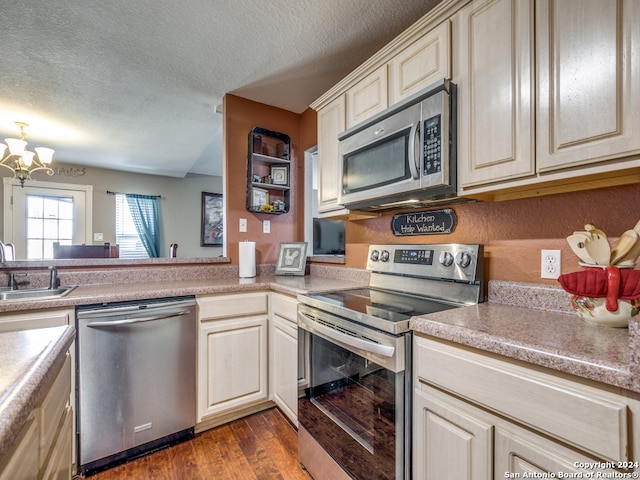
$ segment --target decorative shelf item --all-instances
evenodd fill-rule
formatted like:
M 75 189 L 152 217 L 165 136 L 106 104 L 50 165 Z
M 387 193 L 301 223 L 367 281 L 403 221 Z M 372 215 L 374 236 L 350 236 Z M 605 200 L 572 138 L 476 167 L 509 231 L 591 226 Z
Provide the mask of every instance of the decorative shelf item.
M 290 176 L 291 154 L 291 143 L 289 135 L 255 126 L 249 133 L 248 143 L 246 207 L 248 211 L 256 213 L 279 214 L 289 213 L 290 205 Z

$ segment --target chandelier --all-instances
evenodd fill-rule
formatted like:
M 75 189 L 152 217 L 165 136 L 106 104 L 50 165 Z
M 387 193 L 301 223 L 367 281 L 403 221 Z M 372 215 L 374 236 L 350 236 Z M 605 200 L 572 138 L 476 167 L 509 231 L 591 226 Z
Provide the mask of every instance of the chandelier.
M 5 138 L 6 145 L 0 142 L 0 166 L 8 169 L 12 171 L 14 180 L 16 178 L 20 180 L 21 188 L 26 180 L 32 180 L 31 176 L 34 172 L 42 170 L 51 177 L 55 172 L 49 167 L 51 163 L 54 150 L 50 148 L 42 147 L 38 147 L 34 148 L 35 153 L 26 150 L 27 143 L 25 140 L 26 136 L 25 129 L 29 124 L 22 122 L 14 122 L 20 129 L 20 134 L 19 138 Z

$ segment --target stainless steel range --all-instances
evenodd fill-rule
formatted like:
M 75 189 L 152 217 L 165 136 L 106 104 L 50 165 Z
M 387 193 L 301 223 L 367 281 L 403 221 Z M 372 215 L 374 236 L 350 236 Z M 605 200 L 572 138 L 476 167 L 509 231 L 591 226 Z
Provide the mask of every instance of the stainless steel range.
M 412 335 L 408 325 L 411 317 L 483 302 L 483 247 L 476 244 L 441 244 L 437 245 L 370 245 L 367 268 L 371 273 L 369 288 L 299 295 L 298 317 L 300 362 L 305 386 L 298 403 L 299 437 L 299 460 L 316 480 L 335 478 L 376 479 L 411 479 L 411 355 Z

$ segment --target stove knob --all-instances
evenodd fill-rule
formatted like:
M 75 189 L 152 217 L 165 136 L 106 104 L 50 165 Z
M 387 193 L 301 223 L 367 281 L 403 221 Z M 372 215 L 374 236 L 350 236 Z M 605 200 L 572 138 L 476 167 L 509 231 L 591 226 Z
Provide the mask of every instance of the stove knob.
M 376 260 L 377 262 L 379 258 L 379 254 L 378 250 L 372 250 L 370 255 L 370 259 L 375 262 Z
M 385 250 L 382 250 L 380 260 L 383 262 L 388 262 L 389 260 L 389 255 L 390 257 L 389 251 Z
M 439 260 L 440 264 L 446 267 L 452 265 L 454 259 L 452 254 L 448 251 L 442 251 L 439 256 Z
M 468 253 L 464 252 L 459 252 L 456 256 L 456 264 L 462 268 L 464 268 L 468 267 L 471 263 L 471 257 Z

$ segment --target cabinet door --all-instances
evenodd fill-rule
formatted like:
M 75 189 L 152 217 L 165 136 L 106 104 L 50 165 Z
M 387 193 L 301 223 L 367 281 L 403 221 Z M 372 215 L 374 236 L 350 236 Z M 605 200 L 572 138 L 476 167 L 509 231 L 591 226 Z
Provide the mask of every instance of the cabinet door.
M 467 406 L 463 409 L 453 407 L 446 397 L 438 398 L 443 394 L 419 383 L 414 392 L 414 421 L 413 478 L 421 480 L 490 480 L 492 469 L 492 436 L 493 430 L 492 425 L 474 417 L 473 407 Z
M 459 27 L 456 31 L 460 51 L 456 56 L 458 63 L 458 93 L 459 111 L 458 132 L 459 151 L 458 158 L 462 186 L 466 187 L 531 175 L 535 174 L 533 87 L 533 2 L 523 2 L 516 0 L 483 0 L 472 3 L 458 14 Z
M 338 134 L 345 130 L 345 98 L 342 94 L 318 112 L 318 210 L 319 214 L 341 210 L 342 206 L 338 204 L 338 196 L 341 186 L 341 175 L 338 139 Z
M 38 427 L 37 416 L 34 411 L 29 417 L 12 445 L 6 453 L 4 457 L 0 459 L 0 480 L 32 480 L 37 478 L 39 453 L 38 442 L 39 429 Z
M 597 162 L 640 152 L 640 29 L 637 22 L 640 17 L 640 3 L 635 0 L 623 0 L 615 2 L 604 2 L 600 0 L 543 0 L 536 3 L 537 73 L 537 169 L 542 172 L 560 168 Z
M 496 427 L 495 436 L 495 470 L 496 478 L 557 478 L 555 477 L 543 477 L 551 472 L 557 475 L 561 473 L 565 474 L 565 478 L 600 478 L 585 476 L 589 474 L 595 474 L 595 469 L 585 470 L 577 467 L 581 464 L 594 464 L 594 457 L 588 457 L 581 453 L 567 448 L 544 437 L 510 424 L 505 428 Z M 611 472 L 611 470 L 597 470 L 601 472 Z
M 424 88 L 444 78 L 451 78 L 451 25 L 449 21 L 445 22 L 431 31 L 396 55 L 389 63 L 389 104 L 393 105 Z
M 206 416 L 230 410 L 267 399 L 267 316 L 261 316 L 202 322 L 200 326 L 199 336 L 198 407 L 198 417 L 200 421 Z
M 44 309 L 18 313 L 7 312 L 0 315 L 0 333 L 11 332 L 39 328 L 67 325 L 73 322 L 74 318 L 74 311 L 67 309 Z
M 269 348 L 270 352 L 271 387 L 273 400 L 294 424 L 297 425 L 298 376 L 298 359 L 297 326 L 281 317 L 274 315 L 271 319 Z
M 388 107 L 387 65 L 384 65 L 360 81 L 346 92 L 346 127 L 350 128 L 380 112 Z

